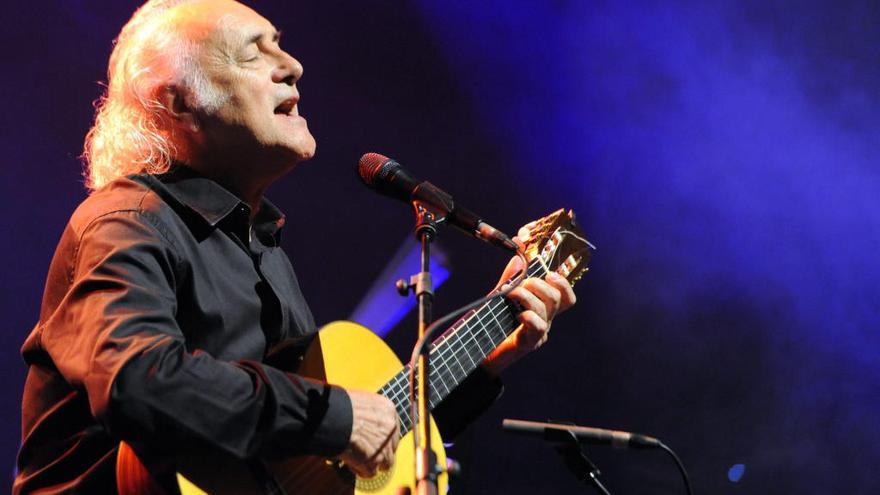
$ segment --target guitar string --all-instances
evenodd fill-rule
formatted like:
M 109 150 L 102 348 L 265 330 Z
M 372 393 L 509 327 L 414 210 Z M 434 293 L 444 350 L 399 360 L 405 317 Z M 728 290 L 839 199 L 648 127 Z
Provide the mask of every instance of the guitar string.
M 453 337 L 447 339 L 443 342 L 444 346 L 438 353 L 437 349 L 439 346 L 432 346 L 433 351 L 431 354 L 433 368 L 439 371 L 446 371 L 443 376 L 457 375 L 449 365 L 450 361 L 456 363 L 463 371 L 466 369 L 460 358 L 462 353 L 461 350 L 456 347 L 456 343 L 461 341 L 462 337 L 468 337 L 467 332 L 459 332 Z M 401 378 L 405 377 L 405 373 L 401 372 L 390 382 L 386 385 L 385 389 L 401 387 L 408 388 L 408 382 L 400 385 Z M 489 308 L 490 312 L 498 307 L 494 308 Z M 457 352 L 451 352 L 452 347 Z M 476 364 L 472 360 L 471 364 Z M 458 325 L 460 327 L 467 325 Z M 467 327 L 466 330 L 472 329 Z M 454 357 L 457 359 L 450 359 Z
M 443 343 L 443 347 L 438 347 L 435 351 L 442 357 L 454 356 L 460 364 L 462 354 L 468 357 L 471 364 L 469 368 L 474 367 L 490 353 L 496 343 L 507 336 L 508 325 L 516 320 L 505 301 L 499 301 L 496 303 L 490 304 L 468 321 L 464 328 L 460 330 Z M 439 368 L 438 378 L 463 377 L 468 373 L 459 374 L 447 366 L 447 369 Z M 449 358 L 443 361 L 448 362 Z
M 484 341 L 476 341 L 476 337 L 483 336 L 479 333 L 466 331 L 482 330 L 484 334 L 489 329 L 485 323 L 488 318 L 482 318 L 478 313 L 477 318 L 467 321 L 465 325 L 456 325 L 460 327 L 465 326 L 465 331 L 460 331 L 444 340 L 444 346 L 437 352 L 438 346 L 432 344 L 431 363 L 441 377 L 446 378 L 459 376 L 447 363 L 454 362 L 464 371 L 466 369 L 461 360 L 461 354 L 468 356 L 472 366 L 477 366 L 470 353 L 466 352 L 466 345 L 476 342 L 482 352 Z M 405 373 L 400 373 L 382 389 L 395 389 L 396 385 L 402 388 L 408 388 L 408 382 L 401 384 L 401 378 L 405 377 Z M 487 309 L 493 319 L 499 323 L 496 311 L 507 304 L 502 301 L 493 305 L 481 309 Z M 472 322 L 479 322 L 479 327 L 467 324 Z M 468 338 L 468 342 L 462 342 L 463 338 Z M 494 343 L 495 338 L 489 339 Z M 450 357 L 455 357 L 454 361 Z
M 396 403 L 400 418 L 403 433 L 407 432 L 412 424 L 412 419 L 409 414 L 409 404 L 408 381 L 404 379 L 398 390 L 389 398 Z M 436 391 L 440 391 L 439 385 L 443 383 L 445 389 L 449 391 L 449 387 L 442 381 L 453 382 L 457 385 L 467 374 L 455 376 L 451 380 L 449 375 L 440 376 L 432 373 L 432 390 Z M 444 399 L 446 395 L 442 393 L 439 395 L 432 395 L 430 402 L 430 408 L 435 407 L 438 403 Z M 511 318 L 505 318 L 506 322 L 511 325 L 516 322 Z M 489 336 L 484 334 L 481 341 L 485 343 Z M 499 338 L 496 337 L 499 342 L 506 336 L 502 333 Z M 401 380 L 395 380 L 396 384 Z M 482 348 L 483 344 L 478 344 Z
M 447 391 L 429 402 L 432 408 L 451 391 L 447 383 L 453 383 L 452 389 L 472 371 L 483 358 L 508 335 L 504 329 L 505 325 L 517 324 L 516 318 L 512 315 L 506 300 L 489 301 L 483 307 L 473 310 L 469 320 L 467 315 L 454 325 L 431 346 L 432 351 L 439 347 L 438 343 L 444 345 L 436 355 L 443 358 L 442 364 L 446 364 L 445 370 L 440 361 L 435 359 L 435 353 L 431 352 L 431 364 L 436 367 L 431 375 L 431 385 L 433 390 L 440 390 L 439 384 Z M 409 385 L 408 374 L 409 366 L 406 367 L 380 389 L 381 393 L 397 404 L 397 409 L 404 413 L 400 415 L 402 430 L 408 430 L 412 423 L 409 413 Z M 462 364 L 461 354 L 465 355 L 471 363 L 470 371 L 458 375 L 448 364 L 453 356 L 457 364 L 464 372 L 467 368 Z M 534 262 L 527 268 L 528 276 L 534 276 L 542 270 L 540 264 Z M 476 361 L 467 348 L 475 344 L 479 351 Z M 501 320 L 497 313 L 498 309 L 502 309 Z M 485 324 L 490 318 L 495 325 Z M 488 343 L 488 353 L 483 346 Z M 461 327 L 466 327 L 460 332 Z
M 503 331 L 493 338 L 486 332 L 487 328 L 484 322 L 478 318 L 479 326 L 471 325 L 470 330 L 476 330 L 472 336 L 469 332 L 460 332 L 455 339 L 460 342 L 463 338 L 467 338 L 469 342 L 465 342 L 452 356 L 457 356 L 463 353 L 468 356 L 475 368 L 476 362 L 464 346 L 476 341 L 482 353 L 487 337 L 494 343 L 496 339 L 500 342 L 500 338 L 507 337 Z M 382 389 L 386 396 L 391 392 L 391 399 L 401 405 L 400 409 L 408 405 L 408 389 L 409 385 L 406 372 L 409 367 L 407 366 L 402 374 L 401 372 Z M 431 383 L 435 390 L 439 390 L 438 379 L 448 393 L 449 387 L 442 381 L 451 382 L 457 382 L 469 373 L 458 374 L 448 367 L 445 371 L 443 367 L 435 365 L 436 357 L 432 354 L 432 363 L 437 371 L 436 376 L 433 371 Z M 494 312 L 500 307 L 507 304 L 497 304 L 488 308 L 494 320 L 501 324 Z M 504 323 L 509 324 L 515 319 L 507 313 Z M 437 355 L 448 357 L 449 352 L 442 352 Z M 455 344 L 451 338 L 447 345 L 451 346 Z M 461 365 L 458 357 L 456 359 L 464 372 L 465 367 Z M 411 419 L 406 413 L 407 423 Z M 431 400 L 433 407 L 435 401 Z M 483 339 L 478 341 L 478 336 Z M 442 400 L 442 396 L 437 401 Z
M 465 354 L 471 362 L 471 366 L 477 366 L 470 353 L 465 352 L 464 346 L 475 341 L 477 337 L 481 336 L 480 333 L 472 332 L 467 332 L 467 330 L 482 330 L 484 334 L 488 329 L 481 315 L 483 309 L 487 309 L 492 318 L 499 324 L 496 313 L 498 309 L 507 305 L 505 301 L 498 301 L 496 302 L 489 302 L 483 307 L 475 311 L 477 318 L 468 320 L 468 315 L 450 328 L 453 330 L 459 330 L 459 327 L 467 327 L 464 332 L 456 331 L 455 333 L 443 335 L 440 344 L 444 344 L 442 348 L 437 344 L 432 344 L 432 350 L 435 351 L 440 347 L 440 352 L 432 352 L 432 364 L 435 364 L 435 355 L 441 357 L 443 364 L 447 364 L 446 369 L 441 366 L 437 368 L 442 377 L 456 376 L 456 374 L 448 364 L 451 360 L 450 355 L 456 357 L 455 361 L 463 371 L 465 369 L 460 358 L 461 354 Z M 407 376 L 404 374 L 398 374 L 395 379 L 388 383 L 383 389 L 394 389 L 396 384 L 402 388 L 408 388 L 408 381 L 400 378 Z M 474 321 L 478 322 L 482 328 L 471 328 L 475 325 L 467 325 Z M 462 346 L 462 338 L 468 338 L 469 342 L 464 342 Z M 480 341 L 476 341 L 482 352 L 482 346 Z M 494 344 L 495 339 L 491 338 L 491 334 L 486 334 L 490 336 L 490 341 Z M 441 360 L 437 360 L 437 364 L 441 364 Z M 407 382 L 401 385 L 401 381 Z M 534 270 L 535 273 L 541 270 Z M 528 275 L 533 276 L 534 272 Z M 505 333 L 502 337 L 506 337 Z
M 460 325 L 456 325 L 456 327 L 465 327 L 461 332 L 459 328 L 455 328 L 456 332 L 444 336 L 443 341 L 438 344 L 432 344 L 432 350 L 441 355 L 450 354 L 459 357 L 462 351 L 466 351 L 466 346 L 474 342 L 476 337 L 482 336 L 479 331 L 486 332 L 492 328 L 485 324 L 488 319 L 486 313 L 490 316 L 497 322 L 497 314 L 498 310 L 502 310 L 502 315 L 509 312 L 503 310 L 508 308 L 507 302 L 503 300 L 497 300 L 488 302 L 482 307 L 473 311 L 470 315 L 465 317 Z M 465 353 L 471 360 L 471 365 L 477 365 L 470 353 Z M 528 276 L 532 276 L 540 270 L 534 270 L 534 273 L 529 273 Z M 462 342 L 466 337 L 470 341 Z M 439 344 L 443 345 L 442 349 Z
M 486 332 L 486 328 L 483 324 L 473 327 L 474 333 L 463 333 L 464 339 L 457 339 L 467 341 L 465 345 L 476 346 L 483 355 L 478 354 L 476 359 L 471 353 L 465 353 L 466 348 L 463 348 L 461 352 L 468 356 L 470 360 L 474 363 L 473 368 L 476 368 L 476 363 L 482 360 L 481 357 L 487 355 L 486 348 L 492 346 L 485 346 L 487 340 L 500 340 L 504 335 L 503 333 L 495 339 L 492 339 Z M 437 384 L 445 381 L 451 381 L 447 373 L 440 372 L 436 375 L 432 375 L 432 385 L 439 394 L 433 395 L 430 401 L 430 405 L 432 408 L 445 398 L 443 392 Z M 404 404 L 408 406 L 408 402 L 409 398 L 408 393 L 401 393 L 399 399 L 402 399 Z M 508 317 L 504 320 L 512 328 L 515 323 L 515 319 Z M 464 378 L 466 374 L 454 377 L 455 383 Z
M 401 419 L 405 428 L 411 424 L 411 420 L 408 409 L 408 384 L 407 375 L 402 375 L 405 379 L 395 378 L 390 385 L 398 390 L 393 395 L 393 400 L 397 403 L 399 411 L 403 412 Z M 431 401 L 431 408 L 443 399 L 450 389 L 448 383 L 453 382 L 457 384 L 459 380 L 467 375 L 467 373 L 458 373 L 452 372 L 452 380 L 448 371 L 437 375 L 432 374 L 432 384 L 433 390 L 440 393 L 439 397 L 435 395 Z M 443 370 L 438 366 L 434 366 L 438 370 Z M 484 337 L 481 342 L 485 343 L 486 338 Z M 483 344 L 479 344 L 482 349 Z M 432 358 L 432 362 L 436 360 Z
M 467 356 L 473 368 L 477 364 L 467 349 L 467 345 L 476 341 L 482 351 L 482 346 L 480 341 L 475 340 L 483 335 L 473 330 L 480 331 L 489 336 L 492 343 L 496 345 L 495 338 L 485 332 L 488 330 L 484 320 L 488 318 L 481 318 L 482 310 L 487 310 L 496 322 L 500 323 L 497 318 L 496 311 L 500 308 L 506 308 L 507 304 L 504 300 L 494 302 L 488 302 L 485 306 L 475 310 L 477 318 L 473 318 L 473 313 L 468 321 L 468 315 L 451 327 L 456 333 L 444 334 L 441 344 L 445 344 L 436 356 L 442 356 L 444 364 L 450 362 L 448 358 L 450 354 L 456 358 L 455 360 L 463 372 L 466 368 L 462 365 L 461 354 Z M 384 386 L 383 391 L 392 391 L 395 396 L 402 392 L 408 393 L 409 382 L 406 378 L 407 366 L 391 381 Z M 440 378 L 458 377 L 448 365 L 444 371 L 443 367 L 437 368 Z M 434 352 L 440 345 L 433 344 L 431 348 Z M 435 364 L 435 353 L 432 351 L 432 365 Z M 479 323 L 479 328 L 468 324 L 472 322 Z M 541 269 L 536 269 L 528 276 L 533 276 Z M 496 337 L 506 338 L 506 332 Z M 505 324 L 510 324 L 509 318 L 505 318 Z M 458 331 L 461 327 L 466 327 L 464 332 Z M 468 338 L 468 342 L 462 342 L 463 338 Z
M 595 245 L 593 245 L 590 241 L 574 232 L 567 230 L 559 230 L 558 233 L 565 235 L 570 235 L 576 239 L 580 241 L 595 251 L 597 249 Z
M 488 301 L 485 307 L 470 312 L 454 324 L 431 345 L 431 359 L 432 369 L 437 369 L 432 374 L 432 385 L 435 390 L 440 390 L 440 385 L 446 390 L 441 392 L 439 401 L 451 391 L 448 383 L 453 383 L 452 389 L 468 374 L 467 368 L 473 369 L 477 366 L 474 357 L 467 350 L 467 344 L 476 343 L 480 352 L 476 355 L 480 361 L 486 354 L 483 345 L 488 338 L 490 350 L 507 336 L 502 327 L 510 323 L 506 313 L 501 313 L 505 320 L 502 324 L 497 318 L 495 311 L 500 305 L 494 307 L 488 306 L 493 303 Z M 402 394 L 408 395 L 409 384 L 407 378 L 408 365 L 390 382 L 383 389 L 386 393 L 390 391 L 396 400 Z M 528 276 L 533 276 L 544 268 L 545 275 L 549 270 L 548 261 L 551 265 L 558 252 L 559 243 L 555 243 L 549 260 L 545 260 L 543 255 L 536 257 L 527 269 L 536 268 Z M 591 248 L 596 249 L 588 240 L 574 232 L 566 229 L 556 231 L 560 234 L 570 235 Z M 487 327 L 480 313 L 485 308 L 496 323 L 493 327 Z M 466 368 L 460 360 L 461 354 L 467 356 L 472 365 Z M 472 328 L 467 325 L 473 321 L 479 322 L 480 328 Z M 453 363 L 461 369 L 462 373 L 456 373 L 449 363 Z M 500 335 L 493 335 L 490 331 L 502 328 Z M 462 326 L 466 327 L 464 332 L 458 331 Z M 469 342 L 461 343 L 466 336 Z M 470 319 L 475 313 L 478 318 Z
M 500 301 L 493 307 L 489 301 L 484 307 L 470 312 L 452 326 L 431 345 L 431 364 L 436 370 L 431 377 L 432 388 L 440 392 L 436 399 L 431 401 L 430 407 L 443 400 L 450 392 L 449 382 L 453 388 L 468 375 L 459 355 L 464 354 L 471 362 L 470 369 L 476 368 L 476 363 L 467 346 L 475 342 L 478 350 L 477 360 L 481 361 L 508 335 L 504 329 L 510 322 L 510 311 L 502 312 L 503 323 L 495 312 L 499 307 L 506 306 L 505 301 Z M 408 412 L 408 370 L 408 366 L 383 388 L 386 393 L 391 392 L 391 396 L 400 407 Z M 549 272 L 549 266 L 558 253 L 559 244 L 555 243 L 549 253 L 551 258 L 545 261 L 544 256 L 537 256 L 526 270 L 535 269 L 528 276 L 535 276 L 543 268 L 545 274 Z M 557 230 L 561 234 L 569 234 L 595 250 L 595 248 L 588 240 L 569 230 Z M 487 310 L 495 325 L 489 326 L 485 324 L 483 308 Z M 455 363 L 463 373 L 456 373 L 449 363 Z M 468 325 L 474 321 L 480 325 L 475 328 Z M 488 352 L 482 347 L 488 341 Z M 407 412 L 406 417 L 408 423 L 412 423 Z M 465 326 L 465 331 L 459 331 L 461 326 Z M 477 318 L 471 318 L 475 313 Z M 462 342 L 465 337 L 468 341 Z

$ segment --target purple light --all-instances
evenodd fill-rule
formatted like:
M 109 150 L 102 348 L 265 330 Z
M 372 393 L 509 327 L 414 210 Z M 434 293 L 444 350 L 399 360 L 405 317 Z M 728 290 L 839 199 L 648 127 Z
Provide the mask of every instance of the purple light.
M 348 319 L 367 327 L 380 336 L 386 336 L 416 305 L 415 298 L 411 296 L 403 297 L 396 291 L 395 282 L 400 279 L 407 280 L 419 270 L 420 258 L 420 245 L 411 238 L 408 238 L 389 261 L 386 267 L 376 280 Z M 438 245 L 434 244 L 431 249 L 431 271 L 435 290 L 449 278 L 450 272 L 447 267 L 447 257 Z

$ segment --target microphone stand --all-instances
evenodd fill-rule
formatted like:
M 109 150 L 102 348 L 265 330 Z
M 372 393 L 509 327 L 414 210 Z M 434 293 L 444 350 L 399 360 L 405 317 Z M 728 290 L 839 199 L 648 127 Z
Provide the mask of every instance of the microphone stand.
M 417 397 L 410 396 L 410 400 L 416 400 L 418 408 L 418 422 L 414 431 L 415 455 L 415 477 L 416 495 L 438 495 L 438 470 L 436 457 L 431 447 L 431 441 L 429 415 L 430 394 L 429 385 L 430 367 L 429 356 L 430 346 L 425 344 L 418 360 L 417 386 L 413 389 Z M 421 244 L 421 271 L 410 279 L 410 287 L 414 290 L 418 303 L 418 340 L 421 340 L 432 320 L 433 284 L 430 272 L 430 244 L 437 235 L 436 225 L 444 220 L 448 212 L 421 201 L 414 199 L 413 204 L 416 215 L 416 235 Z
M 422 341 L 432 321 L 433 283 L 430 271 L 430 244 L 437 235 L 437 226 L 447 220 L 455 209 L 452 198 L 429 183 L 424 181 L 419 187 L 434 190 L 432 194 L 427 194 L 425 200 L 416 194 L 411 194 L 411 202 L 416 214 L 415 233 L 421 244 L 421 271 L 410 278 L 409 284 L 403 281 L 397 283 L 398 290 L 403 296 L 412 289 L 417 297 L 418 307 L 418 343 Z M 411 388 L 410 401 L 417 405 L 417 425 L 413 425 L 415 452 L 415 486 L 417 495 L 439 495 L 438 477 L 443 468 L 437 464 L 436 455 L 431 447 L 429 408 L 430 404 L 430 344 L 426 343 L 419 350 L 419 357 L 416 365 L 417 379 Z M 508 239 L 508 243 L 515 248 L 513 242 Z M 494 228 L 488 227 L 494 232 Z

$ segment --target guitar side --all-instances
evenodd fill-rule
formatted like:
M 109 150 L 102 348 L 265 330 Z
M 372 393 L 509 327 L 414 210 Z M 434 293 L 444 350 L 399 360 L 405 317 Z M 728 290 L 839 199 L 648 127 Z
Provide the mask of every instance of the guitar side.
M 381 339 L 366 328 L 351 322 L 339 321 L 327 325 L 321 329 L 305 353 L 297 370 L 298 374 L 344 387 L 375 392 L 401 369 L 402 364 L 395 354 Z M 267 471 L 285 493 L 294 494 L 304 493 L 319 494 L 394 495 L 401 486 L 409 486 L 414 493 L 414 453 L 413 436 L 411 431 L 402 437 L 398 446 L 394 466 L 389 470 L 369 479 L 355 478 L 349 470 L 332 461 L 316 456 L 298 456 L 266 464 Z M 177 480 L 181 495 L 265 494 L 269 491 L 243 463 L 214 453 L 177 458 Z M 127 444 L 121 443 L 117 460 L 117 481 L 120 494 L 135 493 L 161 493 L 150 480 L 150 474 Z M 440 466 L 445 466 L 446 460 L 441 437 L 432 419 L 431 424 L 432 443 Z M 447 476 L 444 472 L 440 477 L 440 493 L 446 493 Z

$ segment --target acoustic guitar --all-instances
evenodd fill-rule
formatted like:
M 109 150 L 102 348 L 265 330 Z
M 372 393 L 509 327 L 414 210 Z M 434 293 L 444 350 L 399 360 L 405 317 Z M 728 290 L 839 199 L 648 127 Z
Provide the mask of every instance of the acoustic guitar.
M 211 451 L 181 454 L 173 460 L 177 487 L 182 495 L 211 494 L 264 494 L 393 495 L 402 485 L 414 489 L 414 451 L 409 395 L 409 366 L 403 366 L 395 354 L 380 338 L 364 327 L 350 322 L 336 322 L 323 327 L 309 345 L 296 370 L 298 374 L 353 389 L 374 390 L 392 400 L 398 413 L 402 437 L 397 448 L 394 466 L 368 479 L 359 478 L 338 461 L 312 456 L 297 456 L 279 460 L 244 461 Z M 430 359 L 431 408 L 437 405 L 481 363 L 519 324 L 515 308 L 502 298 L 495 298 L 461 318 L 431 344 Z M 525 245 L 528 276 L 541 277 L 553 270 L 564 276 L 574 285 L 587 269 L 591 246 L 575 222 L 573 212 L 560 209 L 536 222 Z M 129 445 L 122 442 L 117 455 L 117 484 L 120 495 L 167 494 Z M 442 440 L 432 419 L 431 428 L 432 444 L 439 466 L 447 465 Z M 440 493 L 446 493 L 447 476 L 444 472 L 440 477 Z

